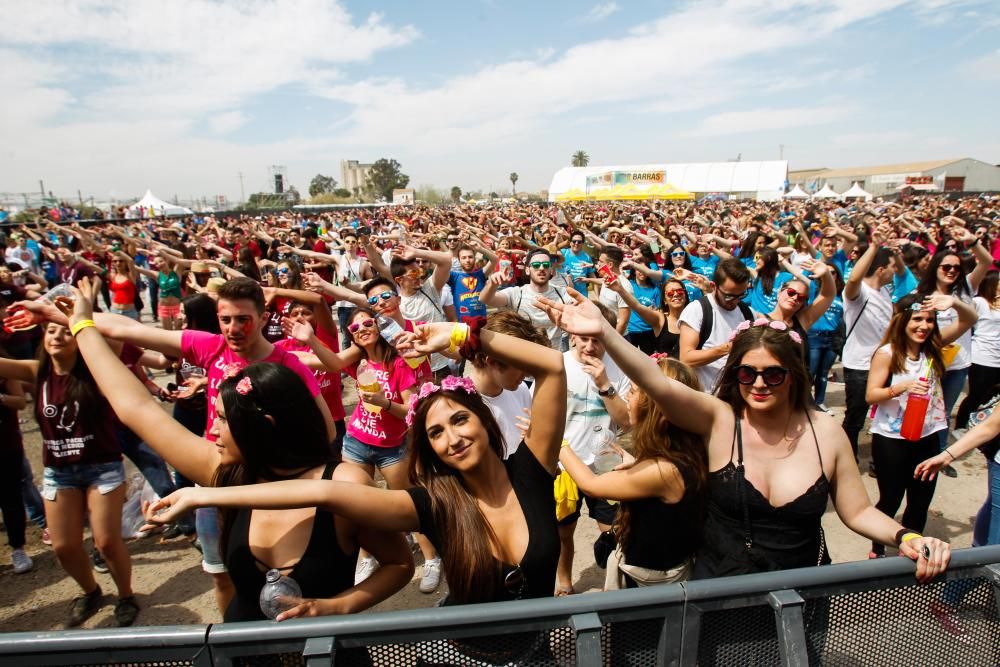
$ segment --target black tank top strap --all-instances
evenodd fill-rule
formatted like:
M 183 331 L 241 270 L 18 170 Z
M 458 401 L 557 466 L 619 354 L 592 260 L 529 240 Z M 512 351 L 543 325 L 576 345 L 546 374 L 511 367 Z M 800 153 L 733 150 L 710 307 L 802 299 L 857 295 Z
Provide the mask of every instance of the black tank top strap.
M 819 460 L 821 471 L 821 476 L 825 477 L 825 471 L 822 456 L 813 423 L 812 423 L 808 408 L 805 413 L 813 438 Z
M 739 414 L 734 414 L 735 420 L 735 439 L 737 450 L 736 479 L 742 513 L 744 545 L 748 551 L 753 547 L 753 540 L 749 504 L 746 496 L 747 492 L 746 488 L 747 484 L 745 477 L 745 468 L 743 460 L 743 444 L 741 422 Z

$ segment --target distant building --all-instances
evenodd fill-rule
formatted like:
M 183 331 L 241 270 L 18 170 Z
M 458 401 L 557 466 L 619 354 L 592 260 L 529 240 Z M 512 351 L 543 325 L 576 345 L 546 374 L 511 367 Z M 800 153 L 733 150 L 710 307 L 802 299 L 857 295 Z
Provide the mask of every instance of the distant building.
M 1000 167 L 970 158 L 963 158 L 851 168 L 790 170 L 787 177 L 791 185 L 798 184 L 807 192 L 811 194 L 828 185 L 839 194 L 847 191 L 855 182 L 872 195 L 879 196 L 895 193 L 906 185 L 916 190 L 944 192 L 969 192 L 1000 191 Z
M 341 160 L 341 187 L 347 189 L 353 193 L 358 193 L 364 188 L 367 182 L 368 176 L 373 166 L 371 163 L 361 163 L 356 160 Z

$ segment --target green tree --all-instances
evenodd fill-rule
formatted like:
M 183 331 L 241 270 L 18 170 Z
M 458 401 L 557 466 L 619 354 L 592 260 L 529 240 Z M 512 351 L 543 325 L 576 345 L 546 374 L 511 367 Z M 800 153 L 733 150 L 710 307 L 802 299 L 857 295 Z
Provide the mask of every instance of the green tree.
M 450 195 L 452 200 L 456 202 L 460 201 L 462 194 L 461 188 L 457 186 L 453 186 L 450 191 Z
M 443 192 L 438 190 L 431 185 L 423 185 L 416 189 L 415 197 L 417 201 L 425 204 L 436 205 L 444 203 L 447 197 Z
M 351 197 L 352 194 L 351 191 L 345 188 L 337 188 L 333 190 L 332 194 L 337 197 L 342 198 L 346 198 Z
M 333 192 L 337 186 L 337 182 L 334 178 L 320 174 L 317 174 L 310 183 L 308 190 L 310 197 L 315 197 L 318 195 Z
M 516 172 L 512 172 L 509 176 L 509 180 L 511 181 L 512 185 L 512 195 L 516 197 L 516 183 L 519 177 Z
M 571 163 L 573 167 L 584 167 L 588 166 L 590 160 L 590 156 L 583 150 L 579 150 L 573 154 Z
M 366 190 L 376 198 L 383 198 L 387 201 L 392 201 L 392 190 L 406 187 L 409 182 L 409 177 L 401 172 L 401 165 L 394 159 L 381 158 L 374 163 L 367 179 Z

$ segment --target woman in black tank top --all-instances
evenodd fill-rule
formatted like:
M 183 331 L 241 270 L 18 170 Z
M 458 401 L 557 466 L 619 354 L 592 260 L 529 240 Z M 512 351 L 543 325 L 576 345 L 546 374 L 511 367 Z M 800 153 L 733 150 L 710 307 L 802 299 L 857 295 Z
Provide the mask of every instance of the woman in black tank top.
M 210 431 L 218 437 L 215 444 L 195 435 L 167 415 L 112 352 L 96 328 L 91 326 L 78 330 L 76 342 L 97 383 L 122 422 L 137 433 L 181 473 L 201 486 L 223 486 L 280 480 L 332 478 L 352 483 L 344 485 L 354 489 L 372 483 L 370 478 L 349 466 L 336 466 L 339 461 L 329 444 L 323 417 L 304 383 L 295 372 L 280 364 L 255 363 L 229 375 L 221 383 L 216 403 L 217 417 Z M 260 610 L 255 605 L 266 570 L 273 568 L 297 574 L 304 599 L 277 618 L 358 612 L 389 597 L 410 581 L 414 568 L 409 549 L 401 533 L 372 530 L 328 511 L 308 512 L 243 512 L 220 510 L 222 528 L 220 546 L 236 590 L 225 612 L 225 621 L 260 619 Z M 363 592 L 353 585 L 354 563 L 360 546 L 377 556 L 382 566 L 366 583 Z M 93 291 L 86 285 L 77 297 L 72 323 L 92 320 Z
M 761 318 L 742 324 L 733 333 L 729 355 L 713 398 L 662 375 L 654 362 L 628 343 L 603 320 L 597 307 L 580 297 L 574 305 L 546 304 L 554 320 L 563 330 L 577 335 L 599 337 L 616 363 L 654 401 L 673 424 L 707 438 L 710 476 L 705 540 L 697 568 L 701 576 L 770 570 L 827 562 L 822 546 L 820 518 L 829 496 L 848 528 L 866 537 L 899 548 L 901 554 L 917 561 L 917 578 L 926 582 L 944 570 L 950 559 L 950 546 L 935 538 L 914 535 L 870 505 L 844 431 L 829 416 L 810 409 L 808 373 L 801 354 L 802 338 L 785 324 Z

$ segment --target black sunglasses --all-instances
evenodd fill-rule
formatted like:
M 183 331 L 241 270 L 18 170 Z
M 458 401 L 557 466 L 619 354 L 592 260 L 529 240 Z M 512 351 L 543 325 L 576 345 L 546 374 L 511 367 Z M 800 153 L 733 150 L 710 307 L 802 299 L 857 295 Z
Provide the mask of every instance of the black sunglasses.
M 962 267 L 958 264 L 940 264 L 939 266 L 940 270 L 950 273 L 953 272 L 959 272 Z
M 749 365 L 740 365 L 735 368 L 735 377 L 738 383 L 744 385 L 754 385 L 758 376 L 762 377 L 766 386 L 773 387 L 781 385 L 785 380 L 789 372 L 786 368 L 775 366 L 768 367 L 760 371 Z
M 732 294 L 726 292 L 716 287 L 716 293 L 720 296 L 722 300 L 727 301 L 732 301 L 742 299 L 745 297 L 749 290 L 744 290 L 743 292 Z
M 504 579 L 504 586 L 508 593 L 515 596 L 518 600 L 522 598 L 526 585 L 526 576 L 519 564 L 507 573 Z

